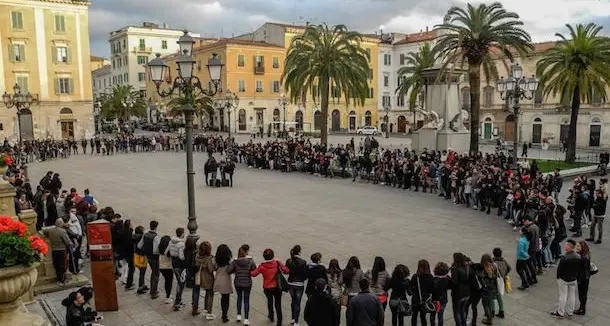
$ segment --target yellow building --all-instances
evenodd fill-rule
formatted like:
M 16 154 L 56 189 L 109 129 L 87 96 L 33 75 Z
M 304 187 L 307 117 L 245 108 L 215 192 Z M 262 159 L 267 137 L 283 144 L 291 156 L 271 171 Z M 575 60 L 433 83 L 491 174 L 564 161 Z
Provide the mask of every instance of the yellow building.
M 21 118 L 21 134 L 25 140 L 51 137 L 56 139 L 79 138 L 89 136 L 93 133 L 91 72 L 89 47 L 88 18 L 89 1 L 69 0 L 0 0 L 0 93 L 12 93 L 14 84 L 18 84 L 23 91 L 29 91 L 37 101 L 27 110 L 23 111 Z M 0 110 L 0 136 L 15 140 L 19 132 L 15 108 Z
M 101 68 L 107 65 L 109 65 L 111 64 L 110 60 L 107 59 L 102 57 L 99 57 L 91 55 L 90 58 L 90 71 L 93 71 Z
M 378 79 L 378 51 L 379 37 L 372 35 L 364 34 L 362 45 L 370 54 L 370 78 L 369 82 L 370 88 L 369 97 L 363 106 L 355 105 L 351 101 L 341 97 L 330 99 L 328 127 L 331 132 L 355 132 L 359 128 L 365 125 L 377 125 L 378 121 L 377 97 Z M 299 25 L 291 25 L 268 22 L 252 33 L 238 36 L 237 39 L 262 41 L 280 46 L 283 50 L 287 51 L 293 38 L 304 32 L 305 26 Z M 291 103 L 287 108 L 287 121 L 294 121 L 303 116 L 303 131 L 319 130 L 321 117 L 319 107 L 320 103 L 319 99 L 314 101 L 309 94 L 303 103 Z
M 204 121 L 205 125 L 215 126 L 227 131 L 230 124 L 232 132 L 249 132 L 263 126 L 267 130 L 270 124 L 276 121 L 274 128 L 279 130 L 279 122 L 283 117 L 283 113 L 278 103 L 281 93 L 280 79 L 284 58 L 284 51 L 282 47 L 264 42 L 247 40 L 231 39 L 222 39 L 213 43 L 205 42 L 195 47 L 194 54 L 196 63 L 194 73 L 201 81 L 204 87 L 209 87 L 209 76 L 206 65 L 209 58 L 216 53 L 225 65 L 221 77 L 223 90 L 229 90 L 239 96 L 239 107 L 232 109 L 230 122 L 228 112 L 218 109 L 212 121 Z M 153 106 L 163 112 L 168 99 L 163 99 L 158 96 L 154 83 L 147 78 L 147 86 L 146 91 L 149 100 Z M 171 55 L 163 58 L 170 67 L 170 74 L 172 78 L 176 78 L 176 55 Z M 287 114 L 286 121 L 294 121 L 293 117 L 289 119 Z M 170 84 L 165 84 L 161 86 L 169 88 Z

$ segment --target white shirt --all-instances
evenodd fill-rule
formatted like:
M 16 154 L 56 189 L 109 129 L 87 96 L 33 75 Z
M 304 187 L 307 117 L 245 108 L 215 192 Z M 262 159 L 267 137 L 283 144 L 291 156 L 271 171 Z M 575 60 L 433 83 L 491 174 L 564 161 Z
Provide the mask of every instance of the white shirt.
M 82 228 L 80 222 L 75 214 L 70 213 L 70 226 L 69 228 L 71 231 L 79 236 L 82 236 Z

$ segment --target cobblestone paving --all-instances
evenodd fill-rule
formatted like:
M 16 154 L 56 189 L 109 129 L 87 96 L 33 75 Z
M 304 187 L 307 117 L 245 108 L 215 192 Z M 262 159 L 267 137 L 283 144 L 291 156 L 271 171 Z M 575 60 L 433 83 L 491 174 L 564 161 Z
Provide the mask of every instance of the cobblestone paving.
M 233 188 L 209 188 L 204 185 L 202 170 L 204 155 L 196 152 L 196 192 L 199 233 L 203 239 L 211 241 L 214 247 L 226 242 L 236 253 L 238 246 L 246 242 L 252 247 L 251 255 L 260 263 L 264 248 L 273 248 L 280 259 L 287 259 L 291 246 L 301 244 L 305 256 L 317 251 L 322 252 L 325 264 L 332 258 L 338 258 L 343 266 L 351 255 L 358 255 L 365 269 L 371 266 L 376 254 L 385 257 L 390 272 L 395 264 L 404 263 L 413 271 L 419 259 L 428 259 L 432 265 L 439 261 L 451 262 L 452 252 L 461 251 L 476 260 L 496 246 L 503 248 L 507 259 L 514 266 L 516 233 L 500 218 L 457 206 L 430 194 L 417 193 L 364 183 L 352 183 L 350 179 L 326 179 L 298 173 L 285 174 L 246 168 L 238 164 Z M 75 186 L 81 193 L 87 186 L 103 205 L 111 205 L 126 218 L 146 226 L 151 219 L 159 220 L 161 234 L 173 234 L 173 229 L 186 225 L 186 182 L 184 153 L 163 153 L 122 154 L 109 157 L 75 156 L 69 159 L 32 164 L 29 170 L 34 183 L 49 169 L 59 173 L 65 187 Z M 600 266 L 600 273 L 592 278 L 587 316 L 557 321 L 547 314 L 556 306 L 557 293 L 554 270 L 547 271 L 538 285 L 525 292 L 514 291 L 505 298 L 507 319 L 494 319 L 494 325 L 537 326 L 560 325 L 610 326 L 610 299 L 609 264 L 608 243 L 593 247 L 592 258 Z M 202 316 L 192 317 L 188 308 L 176 313 L 160 299 L 155 300 L 119 289 L 120 312 L 104 312 L 106 326 L 139 325 L 221 325 L 220 320 L 206 322 Z M 261 279 L 256 278 L 252 298 L 251 325 L 266 325 L 266 304 L 261 286 Z M 68 294 L 59 292 L 42 298 L 55 304 L 56 315 L 63 315 L 65 310 L 59 306 L 59 300 Z M 285 325 L 290 319 L 288 294 L 283 297 Z M 235 320 L 235 296 L 231 297 L 230 319 Z M 217 294 L 214 309 L 219 318 L 219 298 Z M 450 325 L 452 313 L 449 306 L 446 315 Z M 518 284 L 518 276 L 513 272 L 513 284 Z M 389 310 L 386 325 L 390 325 Z M 188 289 L 185 298 L 191 298 Z

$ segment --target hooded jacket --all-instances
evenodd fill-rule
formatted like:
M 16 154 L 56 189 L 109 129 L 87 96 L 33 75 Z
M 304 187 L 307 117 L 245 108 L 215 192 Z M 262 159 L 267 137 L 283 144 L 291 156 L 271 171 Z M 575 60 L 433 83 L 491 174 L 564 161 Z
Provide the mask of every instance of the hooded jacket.
M 171 238 L 170 243 L 168 247 L 169 253 L 172 258 L 172 268 L 184 268 L 185 257 L 184 253 L 185 245 L 185 239 L 175 236 Z
M 304 312 L 304 318 L 308 325 L 325 326 L 340 326 L 340 307 L 332 297 L 324 291 L 316 291 L 311 295 L 307 301 Z
M 311 263 L 307 265 L 306 273 L 308 280 L 305 292 L 308 296 L 309 295 L 313 294 L 315 290 L 315 283 L 317 279 L 321 278 L 325 280 L 328 285 L 328 277 L 326 271 L 326 267 L 321 264 L 317 264 Z
M 234 284 L 235 288 L 252 288 L 252 280 L 250 272 L 256 269 L 256 265 L 251 257 L 242 257 L 234 260 L 230 263 L 228 270 L 228 274 L 235 274 L 234 280 Z
M 278 271 L 278 267 L 284 274 L 288 274 L 291 271 L 284 264 L 277 260 L 274 259 L 270 260 L 263 261 L 260 265 L 250 272 L 251 277 L 255 277 L 262 273 L 263 279 L 263 289 L 272 289 L 277 288 L 277 280 L 276 276 Z

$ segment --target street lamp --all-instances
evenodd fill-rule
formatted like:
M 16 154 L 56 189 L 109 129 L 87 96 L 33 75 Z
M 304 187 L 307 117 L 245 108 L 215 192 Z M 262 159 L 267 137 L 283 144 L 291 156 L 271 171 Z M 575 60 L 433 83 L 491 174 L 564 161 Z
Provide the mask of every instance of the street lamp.
M 119 123 L 119 131 L 127 125 L 129 121 L 130 121 L 132 108 L 134 107 L 135 102 L 132 97 L 129 95 L 120 101 L 123 107 L 127 109 L 126 116 L 126 121 L 122 121 L 124 125 L 120 127 L 120 120 Z
M 386 103 L 384 106 L 385 114 L 384 120 L 385 122 L 385 126 L 386 138 L 389 138 L 389 112 L 391 108 L 391 104 L 390 103 Z
M 178 42 L 181 53 L 176 61 L 178 76 L 171 82 L 168 65 L 161 58 L 159 53 L 155 58 L 147 64 L 150 72 L 151 79 L 155 83 L 157 92 L 162 97 L 169 97 L 177 90 L 179 94 L 183 94 L 187 103 L 182 108 L 185 118 L 186 144 L 186 163 L 188 207 L 188 222 L 187 227 L 189 231 L 189 237 L 198 238 L 197 231 L 195 200 L 193 157 L 193 131 L 194 109 L 191 104 L 195 90 L 199 90 L 208 96 L 213 96 L 217 93 L 221 79 L 221 72 L 224 65 L 214 52 L 213 56 L 208 60 L 207 67 L 211 81 L 214 85 L 214 89 L 204 89 L 199 78 L 193 75 L 193 70 L 195 62 L 193 55 L 193 48 L 194 42 L 193 38 L 188 35 L 188 31 L 184 30 L 184 35 L 179 38 Z M 167 84 L 171 83 L 171 88 L 168 90 L 161 90 L 160 87 L 167 77 Z
M 27 167 L 22 161 L 23 142 L 22 137 L 21 117 L 24 111 L 29 109 L 33 103 L 34 99 L 30 93 L 25 94 L 21 92 L 21 87 L 16 83 L 13 88 L 13 94 L 11 95 L 5 91 L 2 97 L 3 102 L 8 109 L 15 107 L 17 116 L 18 126 L 18 137 L 19 145 L 18 160 L 21 164 L 24 171 L 25 181 L 28 183 L 29 179 Z
M 503 101 L 507 100 L 512 101 L 512 107 L 515 119 L 513 146 L 513 168 L 517 169 L 518 134 L 518 127 L 520 104 L 520 100 L 525 99 L 530 100 L 534 97 L 540 81 L 533 75 L 528 78 L 524 76 L 522 67 L 517 63 L 516 63 L 511 66 L 510 74 L 505 80 L 502 76 L 496 83 L 496 87 Z
M 286 124 L 286 106 L 288 103 L 288 101 L 286 96 L 283 92 L 278 100 L 278 104 L 281 106 L 283 106 L 283 133 L 284 139 L 287 139 Z
M 237 94 L 233 93 L 229 90 L 226 92 L 223 97 L 221 93 L 216 102 L 216 107 L 227 110 L 228 118 L 228 124 L 229 122 L 228 129 L 229 139 L 231 139 L 231 113 L 232 109 L 237 108 L 239 104 L 239 98 Z

